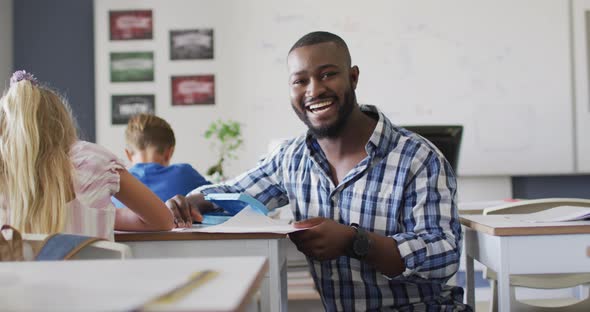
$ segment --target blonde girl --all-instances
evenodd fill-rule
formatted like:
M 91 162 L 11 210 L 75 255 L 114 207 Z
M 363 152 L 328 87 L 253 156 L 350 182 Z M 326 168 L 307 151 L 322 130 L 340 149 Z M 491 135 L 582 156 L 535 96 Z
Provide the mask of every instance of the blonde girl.
M 52 90 L 40 85 L 32 75 L 23 71 L 17 71 L 12 75 L 10 87 L 0 100 L 0 222 L 9 224 L 24 233 L 47 233 L 64 232 L 113 239 L 113 230 L 168 230 L 174 227 L 173 216 L 163 202 L 146 187 L 125 170 L 123 163 L 110 152 L 98 145 L 78 140 L 75 124 L 67 102 Z M 113 195 L 129 208 L 115 209 L 111 202 Z

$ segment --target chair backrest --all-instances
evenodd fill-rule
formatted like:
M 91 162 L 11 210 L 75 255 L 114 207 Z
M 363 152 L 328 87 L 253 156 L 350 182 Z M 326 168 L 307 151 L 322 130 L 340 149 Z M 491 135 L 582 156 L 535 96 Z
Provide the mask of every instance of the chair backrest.
M 94 242 L 77 252 L 71 259 L 127 259 L 132 258 L 131 250 L 128 245 L 114 242 L 101 240 Z M 34 257 L 40 250 L 47 235 L 43 234 L 23 234 L 23 246 L 25 259 L 32 260 Z
M 85 248 L 76 254 L 72 259 L 128 259 L 132 258 L 132 253 L 130 247 L 124 244 L 108 241 L 98 241 Z
M 574 198 L 543 198 L 545 199 L 524 200 L 513 202 L 498 206 L 487 208 L 483 210 L 483 215 L 494 214 L 522 214 L 533 213 L 560 206 L 577 206 L 590 207 L 590 199 Z

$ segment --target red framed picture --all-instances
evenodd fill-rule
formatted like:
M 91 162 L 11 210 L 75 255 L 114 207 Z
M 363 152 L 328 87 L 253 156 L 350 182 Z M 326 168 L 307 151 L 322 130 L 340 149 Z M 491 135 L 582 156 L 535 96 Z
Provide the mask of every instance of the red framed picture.
M 214 75 L 193 75 L 189 76 L 171 76 L 172 96 L 172 106 L 183 105 L 215 104 L 215 86 Z
M 110 36 L 110 40 L 134 40 L 153 39 L 153 18 L 151 10 L 126 10 L 122 11 L 109 11 Z

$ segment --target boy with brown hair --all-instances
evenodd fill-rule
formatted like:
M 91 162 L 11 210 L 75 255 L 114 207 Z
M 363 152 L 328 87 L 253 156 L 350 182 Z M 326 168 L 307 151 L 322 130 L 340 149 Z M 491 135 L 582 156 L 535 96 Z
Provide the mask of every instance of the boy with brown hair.
M 128 171 L 148 187 L 160 198 L 164 201 L 177 194 L 186 194 L 197 187 L 210 183 L 189 164 L 184 163 L 178 164 L 170 164 L 176 143 L 174 133 L 168 122 L 161 118 L 151 114 L 139 114 L 132 117 L 128 122 L 126 132 L 126 154 L 132 166 Z M 121 203 L 114 200 L 116 207 L 124 207 Z

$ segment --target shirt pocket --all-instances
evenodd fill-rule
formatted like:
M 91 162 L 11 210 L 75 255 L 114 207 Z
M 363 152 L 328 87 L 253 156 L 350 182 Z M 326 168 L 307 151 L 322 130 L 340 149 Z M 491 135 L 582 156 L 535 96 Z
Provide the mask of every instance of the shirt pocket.
M 361 192 L 356 192 L 352 195 L 349 213 L 349 223 L 358 223 L 362 228 L 384 235 L 387 233 L 394 233 L 397 228 L 398 210 L 391 191 L 382 191 L 377 193 Z

